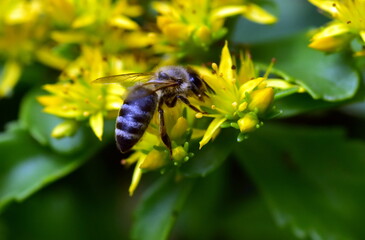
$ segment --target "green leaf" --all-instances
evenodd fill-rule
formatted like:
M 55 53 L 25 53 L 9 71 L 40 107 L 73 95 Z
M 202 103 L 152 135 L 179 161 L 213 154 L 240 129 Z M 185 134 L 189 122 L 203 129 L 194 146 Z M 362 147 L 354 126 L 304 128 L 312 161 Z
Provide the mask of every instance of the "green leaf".
M 293 94 L 295 95 L 288 96 L 277 101 L 275 101 L 275 107 L 281 112 L 279 116 L 277 117 L 282 118 L 294 116 L 304 113 L 317 110 L 324 109 L 332 108 L 340 105 L 339 104 L 339 103 L 323 101 L 324 100 L 316 100 L 310 97 L 309 95 L 305 94 Z
M 287 125 L 267 125 L 251 136 L 249 140 L 236 149 L 236 153 L 241 163 L 250 174 L 260 189 L 278 225 L 290 227 L 296 236 L 301 238 L 324 239 L 361 239 L 365 234 L 363 226 L 364 219 L 365 185 L 365 143 L 361 141 L 349 140 L 341 129 L 292 127 Z
M 194 181 L 190 179 L 184 179 L 176 182 L 174 173 L 172 173 L 167 175 L 161 176 L 157 182 L 145 192 L 136 211 L 134 224 L 132 230 L 132 239 L 137 240 L 162 240 L 167 238 L 176 220 L 177 216 L 186 200 Z
M 73 171 L 98 150 L 102 146 L 96 141 L 90 141 L 88 147 L 85 151 L 81 151 L 78 155 L 66 156 L 59 155 L 48 148 L 41 145 L 29 135 L 28 131 L 22 128 L 19 123 L 13 123 L 5 133 L 0 134 L 0 150 L 1 154 L 0 169 L 0 209 L 12 201 L 21 201 L 48 184 L 60 178 Z
M 338 53 L 326 54 L 308 47 L 309 39 L 307 35 L 303 33 L 278 41 L 254 46 L 252 53 L 254 60 L 259 60 L 263 62 L 269 62 L 271 58 L 276 58 L 276 62 L 275 67 L 285 72 L 289 75 L 305 88 L 314 99 L 322 99 L 328 101 L 342 101 L 353 97 L 359 87 L 359 76 L 355 69 L 352 56 Z
M 131 224 L 131 203 L 134 205 L 135 198 L 130 198 L 126 191 L 130 176 L 117 162 L 111 165 L 112 159 L 106 159 L 105 155 L 110 157 L 110 149 L 104 149 L 100 152 L 93 156 L 93 160 L 88 162 L 74 174 L 68 176 L 54 184 L 41 190 L 20 204 L 10 204 L 1 214 L 1 218 L 0 239 L 5 240 L 16 239 L 39 240 L 86 240 L 95 240 L 106 239 L 110 240 L 125 239 L 129 239 L 128 235 Z M 108 219 L 102 222 L 101 219 Z M 21 231 L 18 229 L 21 225 Z
M 247 195 L 245 199 L 240 199 L 243 201 L 237 201 L 238 203 L 232 205 L 227 212 L 227 216 L 223 219 L 222 224 L 225 231 L 225 235 L 224 235 L 226 239 L 241 239 L 260 240 L 264 239 L 277 240 L 284 240 L 296 239 L 288 230 L 286 231 L 277 227 L 276 224 L 271 217 L 268 209 L 266 205 L 261 198 L 255 197 L 247 198 Z
M 186 163 L 182 165 L 180 169 L 182 174 L 187 177 L 203 177 L 210 173 L 220 166 L 227 158 L 232 151 L 237 141 L 235 136 L 237 131 L 230 129 L 221 129 L 221 132 L 217 138 L 213 142 L 206 145 L 200 150 L 193 151 L 196 153 L 194 157 Z

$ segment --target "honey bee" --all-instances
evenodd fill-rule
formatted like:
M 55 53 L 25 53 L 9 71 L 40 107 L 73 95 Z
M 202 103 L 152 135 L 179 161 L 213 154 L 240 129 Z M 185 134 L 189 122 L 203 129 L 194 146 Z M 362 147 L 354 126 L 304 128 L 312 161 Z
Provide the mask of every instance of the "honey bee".
M 163 104 L 170 108 L 175 106 L 178 100 L 182 102 L 195 111 L 203 113 L 196 107 L 191 104 L 187 97 L 194 97 L 203 102 L 205 97 L 208 97 L 207 92 L 214 93 L 213 89 L 192 69 L 179 66 L 167 66 L 158 69 L 156 72 L 148 73 L 134 73 L 110 76 L 99 78 L 93 81 L 97 83 L 122 83 L 135 78 L 139 79 L 141 82 L 134 85 L 130 90 L 122 105 L 116 120 L 115 136 L 117 148 L 123 153 L 128 151 L 140 140 L 147 128 L 157 108 L 159 116 L 159 122 L 160 134 L 162 141 L 169 151 L 172 157 L 172 150 L 171 141 L 167 133 L 165 124 Z

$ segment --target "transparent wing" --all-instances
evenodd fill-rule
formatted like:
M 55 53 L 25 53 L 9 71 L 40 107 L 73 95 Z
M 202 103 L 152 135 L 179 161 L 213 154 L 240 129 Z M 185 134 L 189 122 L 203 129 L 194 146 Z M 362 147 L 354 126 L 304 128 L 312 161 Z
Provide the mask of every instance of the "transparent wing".
M 106 84 L 113 83 L 120 83 L 120 84 L 128 86 L 133 85 L 137 83 L 143 83 L 153 79 L 154 75 L 153 71 L 148 73 L 132 73 L 116 75 L 108 76 L 99 78 L 93 81 L 92 83 L 102 83 Z

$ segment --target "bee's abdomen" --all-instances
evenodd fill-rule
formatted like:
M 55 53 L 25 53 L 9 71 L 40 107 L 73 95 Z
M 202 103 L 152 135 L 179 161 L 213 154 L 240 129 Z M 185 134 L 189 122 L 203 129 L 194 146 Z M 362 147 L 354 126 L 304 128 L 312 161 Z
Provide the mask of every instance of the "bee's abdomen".
M 155 111 L 157 103 L 157 97 L 156 93 L 149 89 L 140 86 L 133 89 L 127 97 L 123 104 L 116 122 L 116 128 L 115 132 L 116 138 L 116 142 L 118 147 L 121 152 L 125 152 L 131 149 L 140 139 L 143 135 L 151 120 Z

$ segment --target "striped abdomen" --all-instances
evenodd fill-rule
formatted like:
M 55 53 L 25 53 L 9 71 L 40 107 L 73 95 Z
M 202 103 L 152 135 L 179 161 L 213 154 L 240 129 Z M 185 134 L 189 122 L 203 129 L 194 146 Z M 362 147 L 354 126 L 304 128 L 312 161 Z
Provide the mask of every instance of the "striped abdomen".
M 116 127 L 115 134 L 117 146 L 121 152 L 125 152 L 131 149 L 140 139 L 143 135 L 151 120 L 155 111 L 157 104 L 157 94 L 153 91 L 142 86 L 138 86 L 131 90 L 131 91 L 125 100 L 119 112 L 119 115 L 116 122 Z

